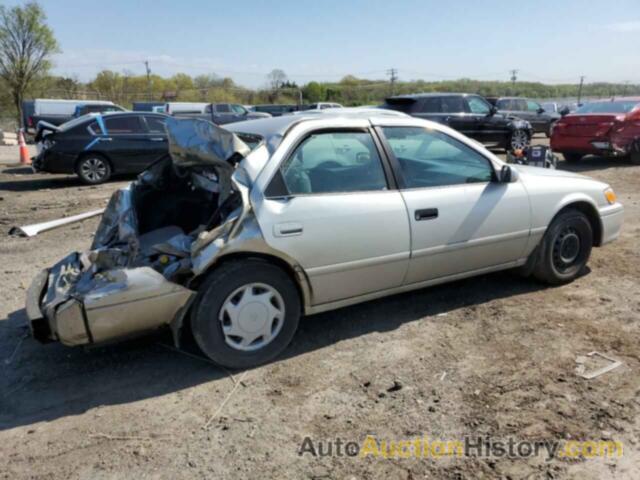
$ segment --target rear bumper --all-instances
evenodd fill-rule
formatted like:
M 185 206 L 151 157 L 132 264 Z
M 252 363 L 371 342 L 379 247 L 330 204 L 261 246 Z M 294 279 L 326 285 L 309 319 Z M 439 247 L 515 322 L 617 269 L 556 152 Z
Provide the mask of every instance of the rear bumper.
M 96 275 L 83 269 L 79 253 L 73 253 L 49 269 L 44 270 L 37 275 L 27 292 L 26 309 L 32 335 L 42 342 L 57 341 L 70 346 L 105 342 L 152 330 L 169 323 L 181 313 L 184 307 L 188 306 L 195 292 L 167 280 L 159 273 L 149 267 L 109 270 Z
M 612 141 L 609 137 L 574 137 L 558 135 L 553 134 L 551 138 L 550 146 L 553 151 L 561 153 L 579 153 L 584 155 L 591 154 L 609 157 L 616 157 L 625 156 L 629 153 L 628 148 L 630 144 L 623 147 L 621 142 Z
M 599 212 L 602 228 L 602 238 L 601 245 L 604 245 L 613 241 L 619 237 L 623 222 L 624 208 L 619 202 L 615 204 L 600 208 Z
M 75 164 L 76 156 L 57 152 L 49 150 L 42 150 L 38 155 L 32 158 L 32 169 L 37 172 L 60 173 L 75 173 Z

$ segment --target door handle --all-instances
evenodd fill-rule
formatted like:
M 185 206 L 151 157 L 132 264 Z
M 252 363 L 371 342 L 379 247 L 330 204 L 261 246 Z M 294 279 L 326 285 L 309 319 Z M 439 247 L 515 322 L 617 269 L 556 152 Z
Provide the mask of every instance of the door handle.
M 428 220 L 437 218 L 439 213 L 437 208 L 428 208 L 426 209 L 420 209 L 415 211 L 415 220 L 417 221 Z
M 274 225 L 274 236 L 279 237 L 295 236 L 303 234 L 303 227 L 301 223 L 281 223 Z
M 151 141 L 161 142 L 165 141 L 165 138 L 161 137 L 153 137 L 155 138 L 150 138 Z

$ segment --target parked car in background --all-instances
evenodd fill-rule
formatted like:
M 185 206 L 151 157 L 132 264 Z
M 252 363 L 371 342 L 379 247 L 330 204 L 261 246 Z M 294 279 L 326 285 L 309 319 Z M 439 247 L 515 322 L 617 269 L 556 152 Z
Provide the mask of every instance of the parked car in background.
M 77 106 L 72 117 L 75 118 L 91 113 L 123 112 L 127 110 L 125 108 L 118 105 L 90 104 L 82 104 Z
M 327 109 L 344 108 L 342 104 L 337 103 L 325 102 L 318 102 L 320 103 L 315 103 L 307 105 L 302 106 L 301 110 L 305 111 L 308 110 L 322 110 Z
M 488 97 L 487 100 L 498 109 L 499 113 L 516 116 L 527 121 L 531 124 L 534 133 L 544 133 L 549 138 L 554 124 L 561 117 L 560 113 L 548 111 L 542 107 L 540 103 L 530 99 L 518 97 Z
M 98 101 L 46 99 L 35 99 L 33 102 L 33 113 L 25 118 L 25 123 L 23 126 L 28 133 L 35 134 L 38 122 L 44 121 L 52 125 L 60 125 L 72 119 L 78 107 L 117 107 L 112 101 Z
M 169 102 L 164 104 L 164 108 L 162 113 L 166 113 L 167 115 L 188 114 L 203 114 L 206 108 L 209 103 L 205 102 Z
M 618 238 L 624 210 L 608 184 L 569 172 L 506 164 L 470 139 L 441 124 L 404 116 L 355 111 L 332 114 L 287 116 L 236 123 L 223 128 L 195 119 L 167 119 L 171 155 L 156 163 L 129 186 L 114 193 L 98 227 L 89 254 L 73 252 L 36 276 L 27 293 L 26 310 L 33 335 L 41 341 L 59 341 L 69 346 L 108 342 L 171 325 L 176 343 L 187 324 L 202 352 L 217 363 L 230 368 L 247 368 L 270 361 L 280 354 L 292 339 L 302 316 L 328 311 L 361 302 L 499 270 L 520 267 L 520 274 L 554 285 L 569 283 L 582 273 L 592 250 Z
M 142 112 L 157 112 L 153 108 L 161 107 L 160 113 L 163 113 L 166 102 L 143 101 L 141 102 L 132 102 L 132 110 Z
M 167 152 L 167 139 L 164 127 L 167 116 L 162 114 L 129 112 L 113 112 L 100 114 L 91 114 L 83 116 L 58 126 L 41 122 L 35 139 L 39 144 L 39 154 L 31 161 L 35 171 L 76 174 L 86 184 L 97 184 L 105 182 L 114 174 L 128 174 L 139 173 Z
M 587 103 L 578 108 L 575 112 L 563 116 L 556 124 L 551 137 L 551 146 L 554 151 L 561 153 L 568 162 L 579 162 L 584 155 L 593 154 L 612 157 L 628 157 L 635 163 L 640 163 L 640 97 L 628 97 Z
M 267 113 L 274 117 L 280 116 L 284 114 L 290 113 L 300 110 L 299 106 L 294 104 L 264 104 L 262 105 L 256 105 L 253 107 L 253 111 L 258 112 Z
M 533 131 L 530 122 L 511 115 L 501 113 L 484 98 L 478 95 L 472 94 L 440 93 L 426 93 L 422 94 L 404 95 L 387 98 L 381 108 L 385 108 L 400 111 L 422 119 L 432 120 L 448 126 L 481 143 L 489 148 L 499 148 L 509 150 L 515 150 L 522 149 L 529 144 Z
M 271 115 L 267 113 L 250 111 L 240 104 L 222 103 L 205 104 L 203 108 L 197 107 L 191 110 L 175 108 L 169 110 L 173 116 L 193 118 L 199 118 L 210 121 L 218 125 L 243 121 L 260 118 L 269 118 Z

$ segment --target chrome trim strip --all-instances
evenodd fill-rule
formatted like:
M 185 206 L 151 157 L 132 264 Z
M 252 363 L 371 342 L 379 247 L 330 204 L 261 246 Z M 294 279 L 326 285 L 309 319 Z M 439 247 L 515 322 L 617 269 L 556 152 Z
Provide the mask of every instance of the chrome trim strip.
M 304 269 L 309 277 L 313 277 L 330 274 L 362 268 L 400 261 L 409 259 L 411 253 L 407 251 L 378 257 L 370 258 L 323 266 L 308 268 Z
M 412 251 L 412 258 L 424 256 L 433 254 L 437 254 L 485 245 L 495 243 L 500 243 L 506 241 L 522 238 L 530 236 L 530 230 L 523 230 L 521 231 L 485 237 L 473 240 L 446 245 L 440 245 L 419 250 Z

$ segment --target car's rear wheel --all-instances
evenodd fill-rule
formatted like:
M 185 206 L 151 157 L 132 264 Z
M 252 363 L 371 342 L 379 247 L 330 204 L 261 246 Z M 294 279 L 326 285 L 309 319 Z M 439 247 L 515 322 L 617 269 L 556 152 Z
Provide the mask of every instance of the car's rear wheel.
M 111 176 L 112 171 L 109 161 L 103 156 L 96 154 L 90 154 L 80 159 L 76 167 L 76 173 L 83 183 L 93 185 L 106 182 Z
M 515 129 L 511 134 L 509 141 L 509 149 L 512 151 L 521 150 L 525 148 L 529 145 L 530 141 L 529 133 L 523 129 Z
M 551 137 L 556 122 L 554 121 L 552 122 L 550 122 L 546 132 L 546 137 L 549 138 Z
M 554 285 L 568 283 L 575 279 L 585 267 L 590 255 L 593 243 L 593 234 L 590 222 L 584 213 L 574 209 L 567 209 L 556 216 L 548 228 L 535 254 L 537 256 L 532 274 L 539 280 Z
M 573 164 L 577 163 L 582 159 L 583 155 L 579 153 L 564 152 L 563 155 L 564 159 L 569 163 L 573 163 Z
M 197 343 L 204 353 L 215 362 L 228 368 L 248 368 L 268 362 L 282 352 L 290 342 L 297 328 L 301 313 L 300 300 L 297 288 L 287 273 L 277 266 L 260 259 L 247 259 L 224 264 L 212 272 L 200 288 L 192 310 L 191 319 L 192 330 Z
M 640 165 L 640 140 L 637 140 L 633 146 L 631 151 L 630 154 L 630 162 L 635 165 Z

